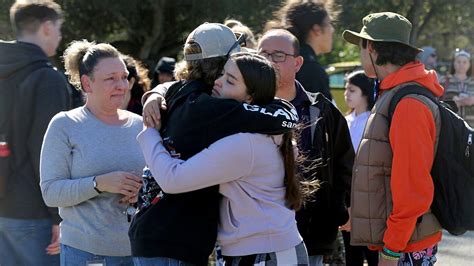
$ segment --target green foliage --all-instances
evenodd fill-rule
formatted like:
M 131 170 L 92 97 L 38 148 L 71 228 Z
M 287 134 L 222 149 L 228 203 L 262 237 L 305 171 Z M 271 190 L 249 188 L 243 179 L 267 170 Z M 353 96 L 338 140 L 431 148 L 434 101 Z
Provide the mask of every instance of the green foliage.
M 124 52 L 152 64 L 160 57 L 165 55 L 178 56 L 186 37 L 192 29 L 204 22 L 222 22 L 227 18 L 235 18 L 246 24 L 257 34 L 261 32 L 265 23 L 272 18 L 272 13 L 279 8 L 285 0 L 103 0 L 97 1 L 75 0 L 55 0 L 64 8 L 66 21 L 63 25 L 63 41 L 58 53 L 59 55 L 70 41 L 84 38 L 101 42 L 110 42 Z M 419 46 L 430 45 L 435 47 L 442 59 L 449 60 L 455 47 L 459 47 L 474 51 L 474 21 L 470 18 L 474 16 L 474 0 L 366 0 L 362 1 L 346 0 L 334 0 L 340 12 L 335 24 L 334 48 L 332 53 L 322 56 L 321 63 L 326 64 L 345 61 L 358 60 L 358 47 L 343 42 L 341 35 L 344 28 L 359 31 L 362 26 L 361 19 L 370 12 L 393 11 L 408 17 L 413 23 L 412 43 Z M 0 0 L 0 39 L 13 39 L 13 34 L 9 25 L 8 11 L 14 0 Z
M 269 18 L 274 10 L 279 7 L 279 1 L 271 0 L 234 0 L 228 1 L 212 0 L 202 1 L 176 0 L 172 1 L 158 0 L 109 0 L 93 1 L 71 0 L 58 0 L 66 12 L 66 21 L 63 32 L 65 43 L 80 38 L 87 38 L 93 40 L 110 42 L 122 51 L 149 62 L 154 62 L 160 57 L 166 55 L 177 56 L 181 50 L 186 37 L 195 27 L 204 22 L 221 22 L 230 17 L 238 19 L 256 31 L 261 30 L 265 21 L 261 18 Z
M 341 113 L 345 114 L 349 109 L 346 104 L 344 98 L 344 89 L 333 89 L 332 88 L 331 93 L 335 101 L 338 108 L 341 112 Z
M 12 0 L 0 0 L 0 39 L 5 40 L 10 40 L 14 38 L 14 35 L 11 28 L 9 20 L 9 10 L 14 1 Z
M 349 29 L 359 31 L 362 26 L 361 20 L 366 15 L 373 12 L 392 11 L 406 16 L 413 24 L 413 28 L 411 38 L 411 42 L 419 47 L 429 45 L 437 48 L 439 57 L 444 60 L 449 60 L 451 54 L 455 47 L 460 47 L 474 51 L 474 20 L 471 19 L 474 14 L 474 4 L 472 0 L 432 0 L 428 1 L 418 0 L 367 0 L 363 1 L 341 0 L 337 0 L 342 12 L 339 18 L 341 28 Z M 456 42 L 461 38 L 462 42 Z

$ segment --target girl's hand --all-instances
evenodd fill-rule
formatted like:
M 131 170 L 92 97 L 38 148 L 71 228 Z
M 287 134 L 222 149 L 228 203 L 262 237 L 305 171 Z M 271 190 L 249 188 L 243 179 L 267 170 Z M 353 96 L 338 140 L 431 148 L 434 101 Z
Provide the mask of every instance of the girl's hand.
M 124 204 L 126 205 L 136 203 L 138 200 L 138 193 L 136 196 L 130 197 L 126 196 L 122 197 L 119 201 L 119 204 Z
M 162 110 L 166 110 L 166 103 L 164 97 L 157 93 L 154 93 L 149 96 L 144 104 L 142 113 L 143 115 L 143 122 L 145 126 L 150 127 L 154 127 L 159 130 L 161 126 L 161 120 L 160 109 Z

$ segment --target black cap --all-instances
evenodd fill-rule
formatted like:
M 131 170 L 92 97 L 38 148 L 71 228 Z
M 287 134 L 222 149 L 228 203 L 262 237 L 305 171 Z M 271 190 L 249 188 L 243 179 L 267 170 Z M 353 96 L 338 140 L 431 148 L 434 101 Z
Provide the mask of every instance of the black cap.
M 162 57 L 158 62 L 155 68 L 155 72 L 158 73 L 163 73 L 161 72 L 173 74 L 171 73 L 173 73 L 176 61 L 174 58 L 168 57 Z

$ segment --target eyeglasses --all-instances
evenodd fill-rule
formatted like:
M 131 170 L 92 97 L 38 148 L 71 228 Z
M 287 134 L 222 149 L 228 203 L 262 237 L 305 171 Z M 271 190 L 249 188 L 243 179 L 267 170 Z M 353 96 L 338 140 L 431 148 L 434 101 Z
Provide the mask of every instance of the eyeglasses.
M 286 62 L 286 57 L 289 56 L 295 57 L 297 56 L 293 54 L 289 54 L 282 52 L 277 52 L 271 53 L 260 51 L 259 54 L 268 59 L 276 63 Z

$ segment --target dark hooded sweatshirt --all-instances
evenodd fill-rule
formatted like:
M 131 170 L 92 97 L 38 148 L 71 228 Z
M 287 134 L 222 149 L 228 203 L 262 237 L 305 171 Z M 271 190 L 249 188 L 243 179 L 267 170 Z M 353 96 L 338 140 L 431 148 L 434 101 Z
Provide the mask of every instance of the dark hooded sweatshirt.
M 0 217 L 5 217 L 17 219 L 40 219 L 51 218 L 56 225 L 60 220 L 57 208 L 48 208 L 44 203 L 39 186 L 40 176 L 39 170 L 40 152 L 44 135 L 51 118 L 58 112 L 70 109 L 71 100 L 70 89 L 63 75 L 53 68 L 47 56 L 39 46 L 30 43 L 18 42 L 8 42 L 0 41 L 0 80 L 6 80 L 15 75 L 22 75 L 14 79 L 19 81 L 9 85 L 2 83 L 0 90 L 10 89 L 15 91 L 10 96 L 13 103 L 13 108 L 6 112 L 10 117 L 11 122 L 8 132 L 8 141 L 11 152 L 9 163 L 12 173 L 6 177 L 6 196 L 0 199 Z M 33 64 L 42 66 L 31 71 L 23 71 Z

